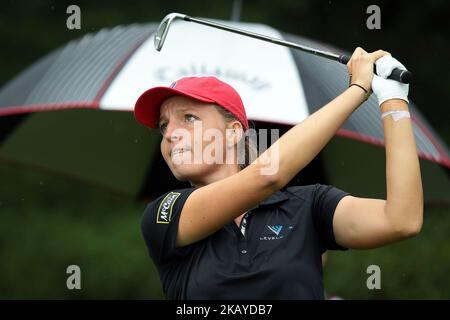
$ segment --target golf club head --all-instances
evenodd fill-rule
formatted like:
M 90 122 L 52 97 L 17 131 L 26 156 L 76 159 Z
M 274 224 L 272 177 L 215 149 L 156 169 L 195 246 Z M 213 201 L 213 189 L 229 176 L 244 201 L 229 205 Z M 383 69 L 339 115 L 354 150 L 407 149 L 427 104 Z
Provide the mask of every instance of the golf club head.
M 163 18 L 163 19 L 158 27 L 157 31 L 154 38 L 154 45 L 156 50 L 159 51 L 161 50 L 163 46 L 169 29 L 172 22 L 176 19 L 185 19 L 186 15 L 178 13 L 171 13 L 167 15 Z

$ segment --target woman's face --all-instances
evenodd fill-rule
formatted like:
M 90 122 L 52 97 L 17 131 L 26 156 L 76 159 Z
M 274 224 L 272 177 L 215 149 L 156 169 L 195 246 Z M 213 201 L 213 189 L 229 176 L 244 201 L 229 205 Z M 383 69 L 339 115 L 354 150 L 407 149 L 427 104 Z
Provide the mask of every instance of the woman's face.
M 170 169 L 176 178 L 181 181 L 202 181 L 209 175 L 219 170 L 220 166 L 224 164 L 227 149 L 234 148 L 232 139 L 225 135 L 230 133 L 229 129 L 237 125 L 233 122 L 227 124 L 223 116 L 210 104 L 201 102 L 179 95 L 168 98 L 164 101 L 160 108 L 160 113 L 159 128 L 162 135 L 161 148 L 161 152 Z

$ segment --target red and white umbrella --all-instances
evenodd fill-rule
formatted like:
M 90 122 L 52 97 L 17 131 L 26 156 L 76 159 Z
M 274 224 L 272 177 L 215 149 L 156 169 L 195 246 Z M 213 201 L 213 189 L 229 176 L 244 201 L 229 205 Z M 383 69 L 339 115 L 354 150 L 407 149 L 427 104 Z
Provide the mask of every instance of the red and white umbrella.
M 240 93 L 250 119 L 260 127 L 275 125 L 285 130 L 301 121 L 345 90 L 349 81 L 345 66 L 327 59 L 223 31 L 176 21 L 170 29 L 170 34 L 161 52 L 154 50 L 153 39 L 157 24 L 123 26 L 97 32 L 71 42 L 42 58 L 0 89 L 0 159 L 6 162 L 22 164 L 65 175 L 108 188 L 115 192 L 138 197 L 151 197 L 178 185 L 159 155 L 159 135 L 157 131 L 144 128 L 135 122 L 132 112 L 136 100 L 142 92 L 153 86 L 168 85 L 175 80 L 184 76 L 214 75 L 232 85 Z M 382 123 L 376 99 L 372 96 L 347 121 L 319 156 L 311 175 L 311 182 L 321 174 L 331 183 L 349 191 L 358 190 L 368 194 L 384 196 L 384 140 Z M 449 150 L 412 102 L 410 108 L 418 152 L 421 160 L 425 197 L 428 201 L 449 201 L 450 187 L 448 176 L 450 161 Z M 321 43 L 281 32 L 262 24 L 222 21 L 239 28 L 333 52 L 346 53 Z M 299 178 L 300 183 L 308 182 Z

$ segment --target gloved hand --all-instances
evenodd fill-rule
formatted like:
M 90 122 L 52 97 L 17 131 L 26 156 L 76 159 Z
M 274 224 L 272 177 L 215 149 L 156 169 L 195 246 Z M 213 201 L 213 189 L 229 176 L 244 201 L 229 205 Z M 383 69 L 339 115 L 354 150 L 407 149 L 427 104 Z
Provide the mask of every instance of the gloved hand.
M 376 60 L 376 67 L 378 75 L 374 75 L 371 86 L 373 92 L 376 96 L 380 107 L 383 102 L 392 99 L 401 99 L 409 103 L 408 98 L 409 84 L 405 84 L 391 79 L 386 79 L 391 73 L 393 69 L 397 68 L 407 70 L 405 66 L 396 59 L 390 55 L 386 55 Z

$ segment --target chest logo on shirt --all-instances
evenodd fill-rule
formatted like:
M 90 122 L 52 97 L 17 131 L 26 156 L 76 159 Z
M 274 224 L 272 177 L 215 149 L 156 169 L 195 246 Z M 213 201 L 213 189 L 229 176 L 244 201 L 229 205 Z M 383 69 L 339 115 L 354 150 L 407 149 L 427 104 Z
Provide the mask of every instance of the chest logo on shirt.
M 282 225 L 268 225 L 268 227 L 272 232 L 278 236 L 279 236 L 280 233 L 283 227 Z
M 272 232 L 270 234 L 264 235 L 260 237 L 260 240 L 278 240 L 284 238 L 287 233 L 294 227 L 290 225 L 290 226 L 287 227 L 287 231 L 283 232 L 283 234 L 282 235 L 283 225 L 267 225 L 268 229 Z
M 161 203 L 158 209 L 157 218 L 157 223 L 166 224 L 170 223 L 172 212 L 173 206 L 175 202 L 180 195 L 182 193 L 174 192 L 170 192 L 170 193 L 166 195 L 166 196 Z

